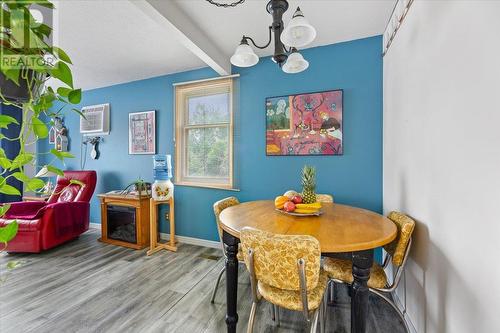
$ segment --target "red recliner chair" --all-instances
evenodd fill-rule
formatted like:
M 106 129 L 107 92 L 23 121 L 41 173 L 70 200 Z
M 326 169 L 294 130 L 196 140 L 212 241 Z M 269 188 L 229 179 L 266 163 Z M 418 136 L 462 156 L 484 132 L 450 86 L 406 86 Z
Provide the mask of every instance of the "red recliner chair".
M 4 217 L 0 220 L 0 228 L 14 220 L 19 224 L 18 234 L 7 244 L 6 252 L 32 252 L 37 253 L 51 248 L 77 237 L 89 228 L 90 201 L 95 189 L 97 177 L 95 171 L 64 171 L 64 177 L 58 177 L 56 188 L 47 202 L 20 202 L 12 203 L 10 208 Z M 69 181 L 73 179 L 86 184 L 82 186 Z

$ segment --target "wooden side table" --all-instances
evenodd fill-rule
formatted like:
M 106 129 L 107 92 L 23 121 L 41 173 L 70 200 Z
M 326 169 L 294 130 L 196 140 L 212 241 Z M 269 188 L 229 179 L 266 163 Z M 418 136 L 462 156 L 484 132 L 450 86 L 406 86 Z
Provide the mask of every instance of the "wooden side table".
M 169 200 L 163 201 L 155 201 L 152 197 L 150 200 L 150 248 L 147 252 L 148 256 L 153 254 L 163 249 L 175 252 L 177 251 L 177 247 L 175 241 L 175 229 L 174 206 L 174 200 L 172 196 Z M 165 243 L 160 243 L 157 241 L 158 229 L 158 206 L 164 204 L 169 204 L 170 238 L 169 242 Z

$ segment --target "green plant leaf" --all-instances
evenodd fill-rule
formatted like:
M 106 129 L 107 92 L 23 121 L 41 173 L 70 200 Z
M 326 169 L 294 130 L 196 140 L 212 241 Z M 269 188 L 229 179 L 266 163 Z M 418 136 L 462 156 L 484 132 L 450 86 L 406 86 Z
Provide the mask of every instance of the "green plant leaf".
M 69 93 L 73 90 L 72 89 L 64 87 L 59 87 L 57 90 L 58 95 L 62 96 L 63 97 L 68 97 Z
M 34 191 L 38 190 L 44 187 L 45 186 L 45 182 L 42 180 L 37 178 L 33 178 L 29 180 L 26 185 L 27 186 L 29 190 Z
M 11 45 L 15 48 L 24 48 L 25 45 L 22 45 L 24 41 L 25 31 L 26 33 L 27 28 L 25 24 L 25 12 L 27 9 L 19 10 L 11 11 L 10 19 L 11 27 Z M 9 7 L 10 9 L 10 4 L 7 4 Z
M 3 217 L 8 210 L 9 210 L 11 205 L 9 204 L 2 204 L 4 205 L 0 206 L 0 217 Z
M 74 158 L 74 155 L 70 154 L 72 153 L 61 151 L 59 151 L 53 148 L 53 149 L 50 150 L 51 153 L 60 160 L 63 161 L 65 157 L 66 158 Z
M 6 156 L 4 149 L 0 147 L 0 167 L 2 167 L 4 169 L 9 169 L 11 165 L 11 161 Z M 3 181 L 3 177 L 0 176 L 0 185 Z
M 68 101 L 73 104 L 77 104 L 80 103 L 82 95 L 82 93 L 81 89 L 77 89 L 71 91 L 68 96 Z
M 6 244 L 16 236 L 18 229 L 18 225 L 17 221 L 13 221 L 4 227 L 0 227 L 0 242 Z
M 16 172 L 12 174 L 13 177 L 22 182 L 23 182 L 30 191 L 35 191 L 45 186 L 45 182 L 42 180 L 38 178 L 31 178 L 29 177 L 25 174 L 21 172 Z
M 5 28 L 8 29 L 10 28 L 10 12 L 2 8 L 0 8 L 0 26 Z
M 21 195 L 20 191 L 16 188 L 12 186 L 5 183 L 0 187 L 0 193 L 2 193 L 8 195 Z
M 40 97 L 40 103 L 47 105 L 52 103 L 56 98 L 55 94 L 52 92 L 47 91 L 42 95 Z
M 29 33 L 29 44 L 31 48 L 35 48 L 39 50 L 47 50 L 51 48 L 45 43 L 43 39 L 44 37 L 42 34 L 38 35 L 32 30 L 30 30 Z
M 4 115 L 0 115 L 0 128 L 7 128 L 8 126 L 9 125 L 13 123 L 19 125 L 19 122 L 14 118 L 10 116 Z
M 4 157 L 0 157 L 0 167 L 2 167 L 4 169 L 10 169 L 11 165 L 12 165 L 10 160 L 8 158 Z
M 33 116 L 32 119 L 32 124 L 33 130 L 38 139 L 42 139 L 47 137 L 49 132 L 49 131 L 46 125 L 39 119 L 35 116 Z
M 20 76 L 20 68 L 16 68 L 12 67 L 14 68 L 6 68 L 3 70 L 2 71 L 7 79 L 14 82 L 17 86 L 20 86 L 19 80 Z
M 84 184 L 86 183 L 84 183 L 80 181 L 75 179 L 71 179 L 70 182 L 70 184 L 75 184 L 80 186 L 83 187 L 87 186 Z
M 22 172 L 15 172 L 11 174 L 13 175 L 12 176 L 18 180 L 24 183 L 24 182 L 28 182 L 30 178 Z
M 27 164 L 33 160 L 33 154 L 29 153 L 20 153 L 20 154 L 16 156 L 12 162 L 10 167 L 9 170 L 12 170 L 10 171 L 17 169 L 26 164 Z
M 63 161 L 64 157 L 62 156 L 61 152 L 57 150 L 54 148 L 50 150 L 50 153 L 54 155 L 57 158 L 62 161 Z
M 6 267 L 8 270 L 12 270 L 21 266 L 22 264 L 22 262 L 20 261 L 9 261 L 6 266 Z
M 40 33 L 47 37 L 47 38 L 50 37 L 51 31 L 52 33 L 52 28 L 49 26 L 45 24 L 39 24 L 35 29 Z
M 63 50 L 58 47 L 54 47 L 52 48 L 53 52 L 51 52 L 61 60 L 67 63 L 72 64 L 72 62 L 69 56 Z
M 48 171 L 52 172 L 62 177 L 64 176 L 64 172 L 60 169 L 56 167 L 49 165 L 45 165 L 45 167 L 46 167 Z
M 72 88 L 73 88 L 73 80 L 71 71 L 69 67 L 66 63 L 65 63 L 61 61 L 57 62 L 53 69 L 52 69 L 50 75 L 59 80 L 67 85 Z

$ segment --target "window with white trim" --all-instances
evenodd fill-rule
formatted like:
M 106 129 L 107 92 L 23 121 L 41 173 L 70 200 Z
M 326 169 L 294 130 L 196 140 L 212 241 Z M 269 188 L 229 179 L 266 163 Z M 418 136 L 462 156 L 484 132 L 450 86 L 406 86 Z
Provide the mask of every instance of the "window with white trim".
M 233 82 L 231 78 L 227 78 L 175 86 L 176 143 L 175 178 L 177 184 L 195 186 L 223 188 L 233 188 Z

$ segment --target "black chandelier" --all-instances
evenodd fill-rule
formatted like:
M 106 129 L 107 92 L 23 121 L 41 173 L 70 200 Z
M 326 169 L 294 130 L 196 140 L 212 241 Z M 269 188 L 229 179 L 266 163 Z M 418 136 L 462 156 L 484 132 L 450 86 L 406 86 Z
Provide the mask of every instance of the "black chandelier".
M 307 69 L 309 64 L 298 51 L 298 48 L 306 45 L 312 42 L 316 36 L 316 31 L 314 27 L 308 23 L 299 7 L 298 6 L 289 24 L 285 27 L 282 19 L 283 15 L 288 9 L 290 4 L 285 0 L 270 0 L 267 5 L 267 12 L 272 15 L 273 21 L 271 26 L 269 26 L 269 39 L 268 43 L 262 46 L 257 45 L 252 38 L 244 35 L 240 43 L 231 59 L 232 64 L 239 67 L 251 67 L 258 63 L 259 59 L 249 44 L 250 41 L 256 48 L 263 49 L 267 48 L 273 40 L 274 34 L 274 52 L 272 59 L 287 73 L 298 73 Z
M 216 7 L 221 7 L 225 8 L 234 7 L 238 5 L 243 3 L 246 0 L 238 0 L 234 2 L 230 3 L 222 3 L 212 0 L 205 0 L 208 2 L 213 5 L 218 6 Z

